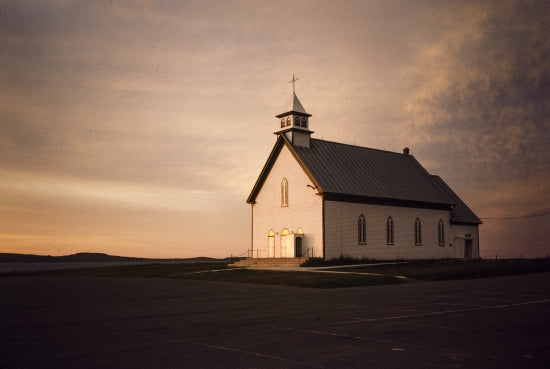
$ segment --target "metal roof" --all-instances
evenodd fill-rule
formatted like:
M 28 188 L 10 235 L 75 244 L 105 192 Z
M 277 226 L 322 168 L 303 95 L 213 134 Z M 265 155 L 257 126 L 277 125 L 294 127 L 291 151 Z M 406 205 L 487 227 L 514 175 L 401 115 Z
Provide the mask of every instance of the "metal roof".
M 445 183 L 440 177 L 430 175 L 412 155 L 386 151 L 315 139 L 310 139 L 310 147 L 292 145 L 284 136 L 280 135 L 247 201 L 253 203 L 283 146 L 287 146 L 316 187 L 317 191 L 328 199 L 356 202 L 375 203 L 403 206 L 451 209 L 451 221 L 456 223 L 481 224 L 480 220 Z
M 454 205 L 454 201 L 442 191 L 432 179 L 430 175 L 418 162 L 412 155 L 391 152 L 315 139 L 311 139 L 309 148 L 296 146 L 292 146 L 297 155 L 310 172 L 322 190 L 323 194 L 330 194 L 351 196 L 374 199 L 382 199 L 402 201 L 420 204 Z
M 450 198 L 452 198 L 456 205 L 452 208 L 451 215 L 451 222 L 455 223 L 464 224 L 482 224 L 482 222 L 473 212 L 459 197 L 440 177 L 436 175 L 432 175 L 434 182 L 440 186 L 441 190 L 445 192 Z

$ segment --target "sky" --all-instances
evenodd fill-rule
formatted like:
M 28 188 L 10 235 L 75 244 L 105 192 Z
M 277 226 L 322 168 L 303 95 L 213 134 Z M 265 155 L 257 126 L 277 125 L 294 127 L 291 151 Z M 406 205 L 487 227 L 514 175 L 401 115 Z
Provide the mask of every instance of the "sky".
M 169 258 L 204 256 L 219 257 L 243 254 L 250 246 L 250 206 L 245 202 L 276 140 L 277 118 L 293 92 L 289 80 L 296 75 L 296 93 L 308 113 L 315 138 L 398 152 L 405 146 L 430 173 L 440 175 L 485 223 L 480 226 L 480 253 L 483 258 L 540 257 L 550 255 L 550 2 L 546 1 L 260 1 L 0 1 L 0 252 L 62 255 L 80 252 L 102 252 L 116 255 Z

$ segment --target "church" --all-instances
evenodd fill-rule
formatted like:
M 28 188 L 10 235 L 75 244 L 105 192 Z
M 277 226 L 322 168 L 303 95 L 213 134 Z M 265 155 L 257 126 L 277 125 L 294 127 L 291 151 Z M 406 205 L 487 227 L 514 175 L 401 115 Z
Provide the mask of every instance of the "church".
M 478 227 L 482 222 L 439 176 L 429 174 L 405 147 L 402 153 L 392 152 L 311 138 L 310 115 L 293 91 L 290 101 L 277 118 L 276 142 L 247 200 L 251 206 L 252 216 L 251 257 L 256 258 L 281 258 L 316 257 L 328 260 L 342 256 L 360 259 L 365 258 L 381 260 L 410 259 L 479 258 L 479 236 Z

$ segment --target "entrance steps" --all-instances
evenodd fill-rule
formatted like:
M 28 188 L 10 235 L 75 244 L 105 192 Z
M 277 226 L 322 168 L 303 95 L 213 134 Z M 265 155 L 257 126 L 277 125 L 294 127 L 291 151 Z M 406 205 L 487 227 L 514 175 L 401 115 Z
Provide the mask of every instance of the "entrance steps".
M 230 267 L 299 267 L 309 258 L 305 257 L 299 258 L 246 258 L 228 265 Z

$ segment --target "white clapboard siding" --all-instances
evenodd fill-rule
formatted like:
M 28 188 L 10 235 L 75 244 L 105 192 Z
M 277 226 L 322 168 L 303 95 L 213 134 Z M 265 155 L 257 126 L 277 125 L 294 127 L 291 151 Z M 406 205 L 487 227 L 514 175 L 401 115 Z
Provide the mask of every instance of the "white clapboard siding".
M 325 255 L 327 259 L 349 256 L 354 258 L 391 259 L 453 258 L 457 257 L 455 248 L 450 245 L 451 230 L 449 210 L 439 210 L 341 202 L 325 201 Z M 366 245 L 358 244 L 358 219 L 361 213 L 366 217 Z M 386 221 L 389 215 L 393 218 L 394 226 L 394 245 L 386 245 Z M 422 233 L 422 246 L 415 245 L 414 225 L 416 217 L 420 218 Z M 445 236 L 445 246 L 438 245 L 438 226 L 440 218 L 444 222 Z
M 253 232 L 252 236 L 254 257 L 268 257 L 268 233 L 271 228 L 275 233 L 275 257 L 294 257 L 293 250 L 281 256 L 281 232 L 285 228 L 292 232 L 297 232 L 298 228 L 302 228 L 304 233 L 302 251 L 310 250 L 310 256 L 313 249 L 314 257 L 323 257 L 322 224 L 322 196 L 316 195 L 317 191 L 307 186 L 312 184 L 307 176 L 287 147 L 283 146 L 280 153 L 255 200 L 253 207 Z M 288 182 L 288 207 L 281 207 L 281 183 L 284 177 Z

